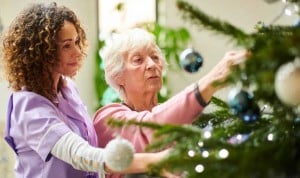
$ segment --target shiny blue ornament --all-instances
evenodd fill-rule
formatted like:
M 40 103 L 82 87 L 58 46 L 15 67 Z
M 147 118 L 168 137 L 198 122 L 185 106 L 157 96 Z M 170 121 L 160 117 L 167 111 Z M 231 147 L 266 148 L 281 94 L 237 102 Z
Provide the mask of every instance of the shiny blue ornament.
M 296 27 L 298 27 L 299 29 L 300 25 L 300 19 L 296 21 L 295 26 Z
M 180 63 L 183 69 L 188 72 L 191 73 L 197 72 L 202 65 L 203 63 L 203 57 L 197 52 L 191 48 L 186 48 L 180 55 Z
M 295 124 L 300 125 L 300 116 L 298 117 L 294 120 L 294 122 Z
M 228 99 L 229 99 L 229 105 L 232 110 L 233 114 L 237 115 L 238 114 L 244 113 L 250 108 L 251 108 L 253 101 L 253 96 L 246 91 L 244 90 L 239 89 L 235 89 L 235 90 L 230 91 Z
M 245 112 L 240 114 L 242 120 L 246 123 L 252 123 L 257 121 L 260 117 L 260 110 L 258 106 L 256 105 L 252 106 L 252 107 L 247 109 Z

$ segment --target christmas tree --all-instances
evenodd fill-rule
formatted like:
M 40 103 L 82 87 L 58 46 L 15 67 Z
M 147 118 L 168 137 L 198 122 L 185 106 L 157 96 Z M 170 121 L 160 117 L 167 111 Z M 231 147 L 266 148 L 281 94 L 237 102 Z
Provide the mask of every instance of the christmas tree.
M 173 149 L 169 158 L 157 165 L 153 165 L 153 171 L 166 166 L 171 170 L 182 172 L 184 177 L 193 178 L 203 177 L 212 178 L 216 177 L 254 178 L 295 178 L 300 177 L 300 24 L 288 26 L 276 25 L 267 25 L 262 22 L 258 22 L 254 33 L 249 34 L 227 22 L 209 16 L 196 7 L 182 0 L 177 0 L 177 5 L 186 20 L 199 26 L 229 37 L 238 46 L 249 50 L 252 54 L 244 64 L 233 68 L 233 72 L 225 82 L 236 88 L 230 91 L 227 102 L 213 96 L 211 103 L 216 109 L 209 113 L 202 114 L 193 125 L 178 126 L 168 125 L 158 125 L 151 123 L 144 123 L 130 122 L 121 124 L 133 124 L 156 129 L 156 136 L 163 138 L 150 145 L 148 149 L 160 149 L 173 144 Z M 300 8 L 300 0 L 283 2 L 291 4 L 296 8 Z M 111 121 L 117 125 L 118 121 Z

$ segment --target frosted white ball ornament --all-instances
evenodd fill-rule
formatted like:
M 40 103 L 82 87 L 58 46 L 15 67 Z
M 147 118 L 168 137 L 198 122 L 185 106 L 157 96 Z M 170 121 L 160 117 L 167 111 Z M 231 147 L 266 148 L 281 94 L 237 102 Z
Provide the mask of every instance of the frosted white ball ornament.
M 279 99 L 285 104 L 291 106 L 299 105 L 300 103 L 300 58 L 296 58 L 293 62 L 286 63 L 279 67 L 279 68 L 276 73 L 275 80 L 275 91 Z
M 131 163 L 132 162 L 135 151 L 134 147 L 133 146 L 129 141 L 118 136 L 107 144 L 104 150 L 104 160 L 107 166 L 111 169 L 116 171 L 120 171 L 124 170 L 129 167 L 129 166 Z

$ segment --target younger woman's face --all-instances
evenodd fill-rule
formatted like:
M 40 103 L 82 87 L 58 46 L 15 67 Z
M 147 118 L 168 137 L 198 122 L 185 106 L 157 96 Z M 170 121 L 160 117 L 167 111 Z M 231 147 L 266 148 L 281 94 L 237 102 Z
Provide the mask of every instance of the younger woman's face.
M 81 61 L 82 57 L 82 53 L 79 45 L 80 43 L 80 39 L 76 29 L 73 23 L 66 21 L 65 20 L 64 24 L 59 32 L 58 31 L 57 42 L 58 46 L 57 51 L 57 56 L 59 60 L 59 63 L 55 71 L 60 77 L 60 75 L 69 76 L 74 76 L 77 72 L 80 66 Z

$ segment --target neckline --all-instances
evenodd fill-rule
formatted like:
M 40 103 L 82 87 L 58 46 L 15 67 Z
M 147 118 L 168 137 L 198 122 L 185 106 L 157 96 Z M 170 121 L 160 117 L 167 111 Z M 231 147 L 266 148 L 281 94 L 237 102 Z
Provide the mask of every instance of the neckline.
M 129 108 L 130 110 L 135 111 L 137 111 L 131 107 L 123 101 L 120 103 L 122 104 Z

